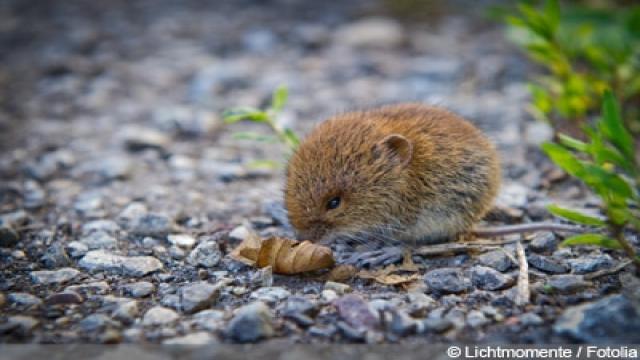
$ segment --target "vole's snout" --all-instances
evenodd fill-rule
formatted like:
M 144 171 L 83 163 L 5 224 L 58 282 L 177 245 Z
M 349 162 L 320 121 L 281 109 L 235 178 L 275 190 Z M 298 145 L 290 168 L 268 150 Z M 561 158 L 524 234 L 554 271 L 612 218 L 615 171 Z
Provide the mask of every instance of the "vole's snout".
M 328 231 L 325 226 L 312 226 L 307 228 L 302 229 L 298 229 L 296 233 L 299 240 L 308 240 L 314 242 L 318 242 L 327 235 Z

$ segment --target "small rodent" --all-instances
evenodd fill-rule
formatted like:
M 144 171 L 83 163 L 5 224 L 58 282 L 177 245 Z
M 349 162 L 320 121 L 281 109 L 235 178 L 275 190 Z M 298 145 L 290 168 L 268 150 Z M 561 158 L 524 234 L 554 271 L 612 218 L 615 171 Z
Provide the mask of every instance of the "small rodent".
M 464 233 L 475 232 L 487 236 L 499 236 L 511 233 L 533 231 L 545 229 L 571 231 L 567 228 L 558 229 L 555 224 L 528 224 L 512 227 L 489 228 L 473 230 L 473 225 L 489 211 L 496 196 L 501 178 L 498 154 L 490 140 L 468 121 L 444 109 L 415 103 L 408 103 L 340 114 L 320 123 L 301 143 L 289 160 L 286 174 L 285 203 L 290 221 L 300 239 L 325 242 L 341 237 L 364 241 L 370 238 L 391 239 L 414 243 L 431 243 L 445 241 Z

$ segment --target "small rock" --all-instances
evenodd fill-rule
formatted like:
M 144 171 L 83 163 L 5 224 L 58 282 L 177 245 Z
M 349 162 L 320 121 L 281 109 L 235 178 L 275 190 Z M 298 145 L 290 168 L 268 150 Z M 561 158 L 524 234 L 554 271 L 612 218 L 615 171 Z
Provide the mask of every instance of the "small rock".
M 63 244 L 56 242 L 47 248 L 47 249 L 41 258 L 41 260 L 45 267 L 50 268 L 57 268 L 67 266 L 71 264 L 71 262 L 67 254 Z
M 324 289 L 327 289 L 335 291 L 337 295 L 343 295 L 348 292 L 351 292 L 351 288 L 349 285 L 342 283 L 330 281 L 327 281 L 324 285 Z
M 180 296 L 176 294 L 167 294 L 162 297 L 162 298 L 160 302 L 162 305 L 176 309 L 180 309 L 181 305 Z
M 79 324 L 80 328 L 85 332 L 89 332 L 98 331 L 102 330 L 110 326 L 118 326 L 111 318 L 106 315 L 102 314 L 91 314 L 83 319 Z
M 33 307 L 39 306 L 43 303 L 41 299 L 31 294 L 27 293 L 10 293 L 7 297 L 8 302 L 14 304 L 21 306 Z
M 181 248 L 190 249 L 194 246 L 196 242 L 195 238 L 190 235 L 184 234 L 171 234 L 173 235 L 168 235 L 167 240 L 172 244 L 176 246 Z
M 190 346 L 207 345 L 205 344 L 217 343 L 217 340 L 211 335 L 207 332 L 201 331 L 178 337 L 168 339 L 163 341 L 163 345 L 171 345 Z
M 416 333 L 417 329 L 417 322 L 410 317 L 408 315 L 394 309 L 390 311 L 391 315 L 391 321 L 389 325 L 389 330 L 395 335 L 404 337 L 405 336 Z
M 423 321 L 418 327 L 418 332 L 421 333 L 429 332 L 440 333 L 444 332 L 450 329 L 454 324 L 448 319 L 440 317 L 435 318 L 429 317 Z
M 640 313 L 631 301 L 622 295 L 612 295 L 592 303 L 583 304 L 566 309 L 553 326 L 554 332 L 560 335 L 568 336 L 574 340 L 594 344 L 608 343 L 619 344 L 640 342 Z
M 200 328 L 205 329 L 209 331 L 219 331 L 224 324 L 225 316 L 224 311 L 212 309 L 208 309 L 199 312 L 193 315 L 193 323 Z
M 42 207 L 46 202 L 46 193 L 38 183 L 31 180 L 25 182 L 23 193 L 23 206 L 28 209 L 36 209 Z
M 0 326 L 0 334 L 8 332 L 13 332 L 18 334 L 22 336 L 27 336 L 32 333 L 33 329 L 37 327 L 40 322 L 31 316 L 17 315 L 7 317 L 6 323 Z
M 495 250 L 483 254 L 478 257 L 478 261 L 483 265 L 493 268 L 501 272 L 503 272 L 507 270 L 513 266 L 513 261 L 507 256 L 503 250 Z
M 120 213 L 117 218 L 118 223 L 122 225 L 124 228 L 129 229 L 130 227 L 130 222 L 134 219 L 141 217 L 148 212 L 147 206 L 143 203 L 139 202 L 132 202 L 126 206 Z
M 228 235 L 230 239 L 242 241 L 250 235 L 252 233 L 244 226 L 239 226 L 235 228 Z
M 236 342 L 243 343 L 252 343 L 273 336 L 274 332 L 273 325 L 273 316 L 269 308 L 263 302 L 256 302 L 243 306 L 238 310 L 226 329 L 227 336 Z
M 333 290 L 326 289 L 321 292 L 321 298 L 326 302 L 330 302 L 334 301 L 338 297 L 337 293 Z
M 537 269 L 545 272 L 550 273 L 560 274 L 568 272 L 568 268 L 566 265 L 554 260 L 550 260 L 549 258 L 535 254 L 528 254 L 527 257 L 528 263 L 532 266 Z
M 45 305 L 60 305 L 79 304 L 84 301 L 83 297 L 77 293 L 69 290 L 65 290 L 65 291 L 48 296 L 45 300 Z
M 153 272 L 164 269 L 162 263 L 156 258 L 149 256 L 134 256 L 130 257 L 117 255 L 101 250 L 94 250 L 87 253 L 78 263 L 81 267 L 90 271 L 105 271 L 117 273 L 122 273 L 130 276 L 141 277 Z
M 572 293 L 583 289 L 591 285 L 589 282 L 585 281 L 582 275 L 569 275 L 557 275 L 551 276 L 547 283 L 547 285 L 551 287 L 554 290 L 561 293 Z
M 490 290 L 492 291 L 504 289 L 514 284 L 514 278 L 510 276 L 505 275 L 494 269 L 490 267 L 482 266 L 476 266 L 471 269 L 472 277 L 472 283 L 477 287 L 486 290 Z
M 127 149 L 131 151 L 139 151 L 147 149 L 152 149 L 164 151 L 172 140 L 162 132 L 149 128 L 137 126 L 129 126 L 123 130 L 122 137 L 123 137 L 123 141 Z
M 536 234 L 529 244 L 529 249 L 535 252 L 540 253 L 551 253 L 556 249 L 558 245 L 558 241 L 555 235 L 551 232 L 543 232 Z
M 437 304 L 435 300 L 429 296 L 423 293 L 419 292 L 409 292 L 407 295 L 408 299 L 409 307 L 408 311 L 410 315 L 420 318 L 426 316 L 428 310 L 432 309 Z
M 47 285 L 56 284 L 60 284 L 68 282 L 72 280 L 77 277 L 81 272 L 72 268 L 62 268 L 62 269 L 51 271 L 33 271 L 30 275 L 33 281 L 38 284 L 43 284 Z
M 125 293 L 135 298 L 140 298 L 148 296 L 155 290 L 155 285 L 149 282 L 145 281 L 136 282 L 124 285 L 122 288 Z
M 268 304 L 273 304 L 285 299 L 291 295 L 289 291 L 281 287 L 262 287 L 251 293 L 250 299 L 254 300 L 258 300 L 264 302 Z
M 306 315 L 311 316 L 317 311 L 316 305 L 306 298 L 298 296 L 290 296 L 287 300 L 283 305 L 281 310 L 283 314 L 290 314 L 297 313 Z
M 130 324 L 134 322 L 139 313 L 139 309 L 138 302 L 134 300 L 129 300 L 131 301 L 126 301 L 119 304 L 117 306 L 112 312 L 111 315 L 114 319 L 121 321 L 126 324 Z
M 82 227 L 82 234 L 85 236 L 95 232 L 103 232 L 113 236 L 117 235 L 120 230 L 120 226 L 114 221 L 110 220 L 96 220 L 85 223 Z
M 426 273 L 424 277 L 424 281 L 428 285 L 430 289 L 445 293 L 460 293 L 470 289 L 470 281 L 466 278 L 461 270 L 457 268 L 440 268 L 438 269 L 432 270 Z
M 17 231 L 16 231 L 11 227 L 7 225 L 0 225 L 0 247 L 12 247 L 19 242 L 20 236 Z
M 378 321 L 378 317 L 374 314 L 369 305 L 361 296 L 354 294 L 350 294 L 341 297 L 333 301 L 333 303 L 337 310 L 340 317 L 350 325 L 358 329 L 374 329 L 379 325 Z
M 140 216 L 133 218 L 131 222 L 129 231 L 132 234 L 140 236 L 148 236 L 161 238 L 165 238 L 173 229 L 173 221 L 168 217 L 161 214 L 147 213 Z
M 541 317 L 534 313 L 530 312 L 528 313 L 522 314 L 519 318 L 519 322 L 524 326 L 536 326 L 541 325 L 545 322 L 544 321 Z
M 100 249 L 116 249 L 118 246 L 117 239 L 111 235 L 105 232 L 93 232 L 88 235 L 81 238 L 80 241 L 87 246 L 87 248 L 91 250 Z
M 386 48 L 392 48 L 401 45 L 405 39 L 402 27 L 395 21 L 391 19 L 374 17 L 353 22 L 338 28 L 335 33 L 334 40 L 335 42 L 344 46 L 353 47 Z
M 173 310 L 160 306 L 154 306 L 146 312 L 142 321 L 142 325 L 148 326 L 165 325 L 173 322 L 179 319 L 179 315 Z
M 365 341 L 366 337 L 366 329 L 362 328 L 356 328 L 343 321 L 337 321 L 336 326 L 346 339 L 356 342 L 361 342 Z
M 612 267 L 614 263 L 613 259 L 607 254 L 598 254 L 600 255 L 595 255 L 573 259 L 569 259 L 568 262 L 574 274 L 585 274 Z
M 183 311 L 189 314 L 202 310 L 213 305 L 217 299 L 219 295 L 221 285 L 213 285 L 206 282 L 199 282 L 183 286 L 180 291 L 181 303 L 181 307 Z
M 486 317 L 483 312 L 476 310 L 472 310 L 468 313 L 467 317 L 467 321 L 466 319 L 468 325 L 473 328 L 477 328 L 485 325 L 491 322 L 490 321 L 490 320 L 486 318 Z
M 553 139 L 554 134 L 554 130 L 547 122 L 541 121 L 528 121 L 526 125 L 525 133 L 526 143 L 530 146 L 537 148 L 542 144 Z
M 84 256 L 89 250 L 89 249 L 88 245 L 79 241 L 73 241 L 68 243 L 66 247 L 69 254 L 72 258 L 78 258 Z
M 517 209 L 526 207 L 528 200 L 528 188 L 520 183 L 507 183 L 502 186 L 495 203 L 499 206 L 509 208 L 515 208 Z
M 109 284 L 104 281 L 97 281 L 83 284 L 68 286 L 65 291 L 69 290 L 70 291 L 83 293 L 106 294 L 110 289 Z
M 212 267 L 216 266 L 220 261 L 222 257 L 218 244 L 212 240 L 206 240 L 199 243 L 191 252 L 187 258 L 187 262 L 193 266 Z

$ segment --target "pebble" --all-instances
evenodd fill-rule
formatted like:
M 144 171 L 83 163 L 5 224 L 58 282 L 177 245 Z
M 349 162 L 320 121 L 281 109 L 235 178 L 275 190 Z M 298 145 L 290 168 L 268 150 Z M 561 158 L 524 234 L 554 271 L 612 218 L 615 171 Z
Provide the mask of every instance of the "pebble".
M 146 213 L 132 219 L 130 225 L 129 232 L 134 235 L 155 237 L 160 238 L 165 238 L 173 229 L 173 223 L 171 219 L 164 214 Z
M 28 209 L 37 209 L 45 205 L 46 201 L 46 193 L 38 183 L 31 180 L 27 180 L 24 185 L 23 196 L 23 206 Z
M 126 324 L 130 324 L 134 322 L 140 311 L 139 306 L 137 301 L 133 300 L 128 300 L 130 301 L 125 301 L 118 304 L 115 309 L 111 312 L 111 316 L 115 319 L 120 321 Z
M 118 244 L 117 239 L 113 236 L 105 232 L 99 231 L 97 232 L 93 232 L 81 238 L 80 241 L 83 244 L 90 250 L 101 249 L 108 249 L 112 250 L 117 248 Z
M 391 320 L 389 324 L 389 330 L 394 334 L 398 336 L 404 337 L 416 333 L 418 327 L 417 322 L 408 315 L 404 313 L 394 309 L 390 311 L 391 315 Z
M 220 310 L 212 309 L 208 309 L 198 312 L 192 316 L 193 324 L 197 325 L 197 327 L 210 331 L 217 331 L 221 329 L 224 323 L 225 316 L 225 312 Z
M 67 283 L 77 277 L 81 272 L 77 270 L 72 268 L 63 268 L 58 270 L 50 271 L 33 271 L 30 275 L 33 281 L 38 284 L 43 284 L 47 285 Z
M 471 269 L 472 284 L 480 289 L 493 291 L 497 290 L 501 290 L 511 286 L 514 282 L 514 278 L 503 274 L 493 268 L 484 266 L 476 266 Z
M 33 307 L 39 306 L 43 303 L 41 299 L 31 294 L 27 293 L 17 292 L 7 294 L 7 299 L 9 303 L 14 304 L 21 306 Z
M 551 287 L 555 291 L 562 293 L 571 293 L 579 291 L 591 285 L 591 283 L 584 280 L 584 277 L 581 275 L 565 274 L 567 275 L 557 275 L 551 276 L 547 282 L 547 285 Z
M 31 316 L 19 315 L 16 315 L 7 317 L 5 324 L 0 325 L 0 334 L 10 332 L 16 333 L 22 336 L 28 336 L 39 325 L 39 321 Z
M 236 313 L 229 323 L 225 330 L 226 336 L 235 342 L 242 343 L 252 343 L 270 337 L 274 335 L 273 320 L 273 316 L 268 306 L 261 302 L 254 302 L 238 309 Z
M 155 290 L 155 286 L 153 283 L 146 281 L 139 281 L 141 282 L 136 282 L 124 285 L 122 288 L 125 293 L 135 298 L 142 298 L 150 295 Z
M 524 326 L 538 326 L 543 324 L 544 320 L 538 315 L 534 313 L 530 312 L 523 314 L 518 318 L 520 323 Z
M 62 292 L 56 293 L 48 296 L 45 300 L 45 305 L 62 305 L 79 304 L 84 301 L 83 297 L 76 292 L 69 290 L 65 290 Z
M 72 172 L 73 177 L 88 177 L 98 183 L 107 182 L 117 180 L 124 180 L 130 177 L 134 168 L 134 163 L 127 157 L 123 155 L 109 155 L 98 159 L 93 159 L 76 167 Z
M 83 284 L 69 286 L 64 290 L 68 290 L 76 292 L 85 293 L 90 293 L 103 294 L 107 293 L 110 289 L 110 287 L 108 283 L 104 281 L 96 281 L 94 282 L 90 282 Z
M 535 254 L 528 254 L 527 258 L 529 265 L 537 269 L 548 273 L 559 274 L 565 273 L 569 270 L 567 266 L 559 261 L 553 260 L 543 256 Z
M 287 290 L 285 288 L 272 286 L 274 287 L 263 287 L 256 290 L 251 293 L 250 299 L 254 300 L 258 300 L 264 302 L 268 304 L 274 304 L 289 297 L 292 294 Z
M 123 130 L 121 135 L 126 148 L 131 151 L 139 151 L 147 149 L 152 149 L 165 151 L 171 141 L 170 137 L 161 132 L 151 128 L 136 126 L 128 126 Z
M 513 266 L 513 261 L 507 256 L 503 250 L 495 250 L 483 254 L 478 257 L 478 261 L 483 265 L 493 268 L 501 272 L 507 271 L 509 269 Z
M 159 306 L 154 306 L 147 311 L 144 316 L 142 322 L 143 325 L 148 326 L 165 325 L 173 322 L 179 319 L 179 314 L 173 310 L 165 307 Z
M 460 293 L 470 289 L 470 283 L 469 279 L 465 277 L 462 271 L 458 268 L 439 268 L 428 272 L 425 274 L 424 279 L 425 283 L 433 290 L 444 293 Z
M 122 274 L 137 277 L 141 277 L 146 275 L 163 269 L 162 263 L 156 258 L 149 256 L 132 256 L 130 257 L 117 255 L 103 250 L 94 250 L 87 253 L 79 262 L 80 267 L 90 271 L 104 271 Z
M 228 235 L 230 239 L 241 241 L 245 240 L 251 233 L 245 226 L 239 226 L 235 228 Z
M 111 220 L 106 220 L 102 219 L 100 220 L 96 220 L 85 223 L 82 227 L 82 234 L 86 236 L 92 233 L 98 232 L 102 232 L 112 236 L 115 236 L 120 231 L 120 227 L 115 221 Z
M 88 332 L 99 331 L 104 329 L 109 326 L 117 326 L 117 323 L 112 320 L 111 318 L 106 315 L 102 314 L 92 314 L 85 317 L 81 322 L 80 320 L 79 326 L 83 331 Z
M 63 244 L 56 242 L 47 248 L 41 259 L 40 259 L 45 267 L 50 268 L 56 268 L 68 266 L 71 264 L 71 260 L 70 260 L 66 251 Z
M 340 45 L 351 47 L 376 48 L 393 48 L 402 44 L 405 39 L 403 30 L 399 23 L 391 19 L 379 17 L 372 17 L 349 23 L 337 29 L 334 35 L 334 42 Z
M 337 293 L 333 290 L 325 289 L 326 290 L 322 290 L 321 295 L 322 300 L 323 300 L 326 302 L 331 302 L 338 298 L 338 297 Z
M 496 204 L 503 207 L 508 208 L 515 208 L 517 209 L 526 207 L 528 200 L 528 195 L 529 189 L 524 185 L 519 183 L 511 182 L 502 185 L 499 193 L 496 199 Z
M 572 259 L 567 260 L 574 274 L 584 274 L 593 272 L 604 269 L 611 268 L 614 264 L 613 259 L 607 254 L 601 254 L 597 255 L 593 255 Z
M 567 336 L 576 341 L 593 344 L 609 343 L 614 344 L 630 344 L 640 342 L 640 311 L 631 301 L 622 295 L 611 295 L 595 302 L 578 305 L 566 309 L 553 326 L 554 333 Z
M 333 301 L 333 304 L 336 308 L 340 317 L 348 324 L 358 329 L 375 329 L 379 324 L 378 317 L 373 312 L 369 304 L 361 296 L 354 294 L 348 294 Z
M 199 331 L 186 335 L 169 339 L 162 341 L 163 345 L 169 345 L 192 346 L 206 345 L 208 344 L 217 343 L 217 340 L 211 335 L 207 332 L 203 331 Z
M 180 296 L 181 310 L 188 314 L 191 314 L 209 307 L 213 305 L 219 296 L 221 285 L 213 285 L 203 281 L 183 286 L 180 290 Z
M 18 243 L 20 239 L 20 235 L 12 227 L 2 224 L 4 225 L 0 225 L 0 247 L 12 247 Z
M 558 243 L 557 237 L 551 232 L 542 232 L 536 234 L 529 244 L 529 249 L 535 252 L 540 253 L 551 253 L 557 249 Z
M 212 240 L 204 240 L 199 243 L 191 252 L 187 258 L 188 263 L 194 266 L 200 266 L 204 267 L 209 268 L 216 266 L 220 261 L 222 257 L 218 244 Z
M 454 325 L 449 319 L 441 318 L 442 317 L 433 318 L 429 317 L 421 322 L 418 326 L 418 333 L 432 332 L 437 333 L 442 333 L 450 329 Z
M 167 236 L 167 240 L 172 244 L 176 246 L 181 248 L 190 249 L 195 245 L 196 241 L 196 240 L 193 236 L 185 234 L 173 234 Z
M 285 303 L 281 306 L 281 312 L 286 315 L 293 314 L 301 314 L 311 316 L 317 311 L 317 306 L 313 302 L 308 299 L 304 297 L 294 295 L 289 297 Z
M 415 317 L 422 317 L 426 316 L 427 312 L 431 309 L 437 305 L 436 301 L 432 298 L 424 293 L 418 292 L 409 292 L 407 295 L 409 305 L 408 310 L 409 314 Z
M 89 249 L 88 245 L 82 242 L 78 241 L 72 241 L 67 244 L 66 247 L 67 250 L 69 255 L 73 258 L 78 258 L 84 256 L 89 250 Z
M 324 285 L 324 289 L 332 290 L 336 292 L 336 294 L 340 295 L 344 295 L 346 293 L 351 292 L 351 288 L 349 285 L 342 283 L 330 281 L 327 281 Z
M 490 323 L 491 321 L 486 317 L 484 313 L 478 310 L 471 310 L 467 315 L 467 320 L 466 318 L 467 323 L 470 327 L 475 328 L 481 327 Z

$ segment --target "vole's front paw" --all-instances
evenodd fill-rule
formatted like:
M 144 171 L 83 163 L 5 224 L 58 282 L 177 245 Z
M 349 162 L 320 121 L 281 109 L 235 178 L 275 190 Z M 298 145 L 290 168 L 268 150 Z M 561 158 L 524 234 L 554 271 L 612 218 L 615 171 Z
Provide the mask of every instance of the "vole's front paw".
M 344 264 L 352 265 L 358 267 L 366 267 L 371 268 L 385 266 L 399 262 L 403 259 L 403 247 L 386 247 L 378 250 L 353 253 L 345 259 L 343 261 Z

